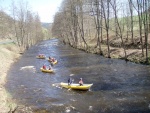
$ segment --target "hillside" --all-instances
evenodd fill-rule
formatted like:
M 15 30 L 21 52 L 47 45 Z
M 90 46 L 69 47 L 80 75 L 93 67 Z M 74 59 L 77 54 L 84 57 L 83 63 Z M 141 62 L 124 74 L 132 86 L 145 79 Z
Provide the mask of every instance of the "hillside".
M 42 27 L 43 27 L 47 29 L 49 29 L 52 25 L 52 23 L 45 23 L 43 22 L 41 23 Z

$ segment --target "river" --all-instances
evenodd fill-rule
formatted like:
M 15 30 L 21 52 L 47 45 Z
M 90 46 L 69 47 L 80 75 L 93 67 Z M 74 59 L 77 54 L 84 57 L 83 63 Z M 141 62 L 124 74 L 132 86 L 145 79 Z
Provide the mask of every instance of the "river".
M 8 73 L 7 80 L 6 88 L 12 96 L 18 105 L 23 105 L 31 108 L 34 113 L 150 113 L 150 66 L 146 65 L 137 64 L 130 62 L 125 62 L 124 60 L 104 58 L 104 57 L 94 54 L 86 53 L 82 51 L 72 48 L 67 45 L 63 45 L 58 39 L 51 39 L 53 40 L 44 41 L 30 48 L 23 55 L 18 61 L 13 64 Z M 84 83 L 93 83 L 93 85 L 89 91 L 84 91 L 68 90 L 60 87 L 59 84 L 61 82 L 67 82 L 70 75 L 74 80 L 74 82 L 78 83 L 79 79 L 82 78 Z M 36 55 L 44 53 L 47 57 L 52 56 L 58 60 L 58 64 L 53 66 L 55 73 L 44 73 L 40 71 L 40 67 L 44 64 L 49 65 L 49 62 L 45 59 L 36 59 Z

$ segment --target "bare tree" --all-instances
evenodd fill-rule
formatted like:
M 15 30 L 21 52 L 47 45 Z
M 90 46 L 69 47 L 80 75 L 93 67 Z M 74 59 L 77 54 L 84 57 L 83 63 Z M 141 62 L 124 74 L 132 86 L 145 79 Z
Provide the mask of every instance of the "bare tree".
M 130 15 L 131 21 L 130 19 L 131 23 L 131 35 L 132 43 L 134 43 L 133 38 L 133 7 L 132 3 L 133 5 L 132 0 L 128 0 L 129 4 L 130 11 L 131 17 Z
M 110 8 L 110 4 L 109 6 L 110 0 L 102 1 L 104 0 L 101 1 L 102 5 L 103 15 L 104 16 L 105 26 L 106 30 L 105 28 L 106 31 L 107 43 L 108 54 L 108 58 L 110 58 L 110 50 L 109 37 L 109 20 Z M 107 11 L 106 12 L 106 10 L 107 10 Z
M 138 14 L 138 20 L 139 30 L 140 40 L 142 51 L 142 56 L 144 56 L 144 48 L 143 44 L 142 31 L 142 26 L 143 28 L 142 24 L 142 20 L 143 22 L 142 17 L 142 6 L 141 8 L 142 5 L 140 0 L 136 0 L 137 6 L 137 7 L 133 4 L 132 3 L 133 6 L 136 10 Z
M 28 7 L 28 3 L 23 3 L 25 2 L 21 1 L 18 3 L 20 5 L 15 5 L 15 3 L 16 2 L 12 1 L 11 9 L 12 13 L 13 21 L 14 30 L 16 39 L 17 42 L 19 47 L 28 48 L 29 48 L 29 46 L 34 44 L 39 41 L 43 39 L 43 35 L 42 31 L 41 22 L 37 13 L 35 16 L 30 10 L 29 5 Z
M 83 49 L 88 49 L 84 47 L 88 47 L 90 51 L 94 49 L 100 53 L 104 52 L 102 47 L 104 47 L 101 45 L 107 45 L 107 57 L 111 58 L 110 57 L 111 50 L 110 46 L 115 44 L 111 42 L 114 42 L 117 38 L 117 44 L 119 44 L 119 47 L 123 48 L 124 52 L 124 57 L 127 61 L 127 52 L 126 54 L 127 49 L 131 46 L 134 47 L 133 46 L 137 47 L 136 40 L 134 40 L 134 35 L 138 37 L 137 35 L 139 35 L 140 43 L 142 47 L 142 53 L 144 56 L 144 48 L 145 46 L 147 59 L 148 59 L 148 41 L 149 17 L 150 19 L 149 14 L 147 9 L 149 9 L 148 5 L 150 1 L 148 0 L 128 0 L 124 1 L 110 0 L 63 0 L 62 6 L 60 11 L 55 16 L 54 22 L 53 24 L 52 31 L 53 35 L 60 37 L 61 37 L 64 43 L 68 43 L 72 46 L 78 48 L 79 48 L 81 45 Z M 145 36 L 145 43 L 142 37 L 142 32 Z M 135 14 L 135 9 L 138 15 L 138 20 Z M 138 31 L 139 29 L 139 33 L 135 33 Z
M 102 14 L 102 7 L 100 7 L 101 5 L 99 0 L 95 0 L 95 2 L 94 0 L 92 4 L 91 2 L 93 15 L 94 16 L 94 20 L 96 28 L 97 36 L 96 34 L 97 38 L 97 45 L 95 45 L 99 47 L 99 49 L 100 54 L 102 54 L 101 43 L 103 39 L 102 38 L 102 26 L 101 28 L 102 24 L 102 17 L 103 19 Z M 100 35 L 101 33 L 101 37 Z
M 126 61 L 127 59 L 127 58 L 125 46 L 123 39 L 123 35 L 121 27 L 119 23 L 117 14 L 116 7 L 117 6 L 115 1 L 112 3 L 111 1 L 110 3 L 114 11 L 115 19 L 115 21 L 117 25 L 119 30 L 119 34 L 116 35 L 120 36 L 121 40 L 122 48 L 123 46 L 125 57 L 124 55 Z
M 144 30 L 145 38 L 145 42 L 146 56 L 146 63 L 148 63 L 148 0 L 144 0 L 146 1 L 142 1 L 143 9 L 144 13 L 142 17 L 143 17 Z
M 79 11 L 79 16 L 78 20 L 79 19 L 78 21 L 78 25 L 80 33 L 80 35 L 84 43 L 86 50 L 88 46 L 84 36 L 84 20 L 83 7 L 83 1 L 81 0 L 78 1 Z M 80 21 L 81 24 L 81 28 L 79 22 Z

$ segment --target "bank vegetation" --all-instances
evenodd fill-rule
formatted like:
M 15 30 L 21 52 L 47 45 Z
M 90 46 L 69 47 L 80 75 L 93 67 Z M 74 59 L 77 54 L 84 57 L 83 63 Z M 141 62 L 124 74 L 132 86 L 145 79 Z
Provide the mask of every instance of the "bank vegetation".
M 109 58 L 119 58 L 124 59 L 127 61 L 129 60 L 134 62 L 147 64 L 150 63 L 150 41 L 149 37 L 150 29 L 150 1 L 148 0 L 91 0 L 63 0 L 61 5 L 60 10 L 55 16 L 53 25 L 52 30 L 53 36 L 60 37 L 65 44 L 69 44 L 71 46 L 85 51 L 94 53 L 102 55 Z
M 45 28 L 42 27 L 42 23 L 39 16 L 37 12 L 33 12 L 28 2 L 22 1 L 21 0 L 17 2 L 12 0 L 12 1 L 9 8 L 7 10 L 0 5 L 0 40 L 9 39 L 13 40 L 18 46 L 21 50 L 23 49 L 27 49 L 33 45 L 39 42 L 40 41 L 47 39 L 49 39 L 50 31 L 50 27 L 49 29 Z M 2 2 L 1 0 L 0 3 Z
M 17 105 L 11 96 L 11 94 L 5 89 L 5 85 L 7 82 L 7 73 L 11 66 L 11 64 L 18 60 L 18 59 L 24 51 L 33 45 L 34 45 L 40 41 L 44 40 L 49 38 L 50 32 L 49 34 L 50 29 L 43 28 L 38 13 L 32 12 L 32 11 L 28 3 L 21 0 L 17 2 L 13 1 L 13 0 L 8 9 L 3 8 L 1 5 L 1 0 L 0 1 L 0 63 L 1 61 L 0 68 L 1 69 L 0 74 L 0 113 L 15 113 L 17 109 L 18 113 L 22 113 L 20 112 L 28 113 L 31 111 L 29 109 L 23 106 L 21 106 Z

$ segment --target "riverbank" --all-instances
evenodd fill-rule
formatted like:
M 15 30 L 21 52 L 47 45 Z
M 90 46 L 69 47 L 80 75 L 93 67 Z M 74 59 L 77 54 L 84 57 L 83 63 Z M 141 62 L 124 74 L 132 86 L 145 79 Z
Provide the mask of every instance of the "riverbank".
M 5 43 L 7 44 L 1 44 L 0 47 L 0 70 L 1 68 L 0 75 L 0 104 L 1 102 L 0 107 L 0 113 L 8 113 L 14 111 L 17 106 L 12 100 L 11 96 L 6 90 L 4 86 L 7 81 L 6 79 L 7 75 L 7 72 L 10 68 L 11 64 L 18 60 L 20 56 L 19 52 L 19 48 L 13 43 L 7 43 L 9 44 Z
M 142 64 L 147 64 L 149 65 L 150 63 L 150 57 L 148 59 L 148 63 L 146 61 L 146 52 L 144 47 L 143 53 L 144 51 L 144 57 L 142 54 L 141 44 L 139 42 L 138 38 L 136 39 L 134 39 L 134 43 L 131 43 L 131 40 L 126 41 L 125 45 L 124 43 L 126 53 L 126 57 L 127 57 L 125 60 L 125 53 L 123 47 L 121 45 L 121 41 L 119 38 L 115 38 L 111 40 L 109 44 L 110 46 L 109 45 L 110 51 L 110 58 L 121 59 L 132 62 Z M 91 40 L 87 41 L 88 47 L 89 48 L 85 48 L 84 44 L 81 43 L 77 48 L 77 49 L 82 50 L 86 52 L 92 53 L 94 54 L 98 54 L 103 56 L 107 58 L 108 56 L 108 52 L 107 39 L 104 39 L 102 43 L 101 44 L 101 52 L 103 53 L 100 53 L 100 49 L 97 45 L 96 47 L 96 41 L 97 43 L 96 39 Z M 148 55 L 150 56 L 150 49 L 148 49 Z M 148 45 L 150 45 L 150 38 L 148 41 Z M 70 46 L 74 47 L 71 45 L 70 45 Z M 75 46 L 74 48 L 76 48 Z
M 128 61 L 141 64 L 145 64 L 145 58 L 146 60 L 145 56 L 142 56 L 142 50 L 138 49 L 127 49 L 126 52 L 127 57 L 126 61 Z M 123 50 L 123 48 L 113 47 L 110 46 L 110 58 L 117 59 L 121 59 L 125 60 L 124 48 Z M 91 47 L 88 52 L 90 53 L 97 54 L 101 55 L 107 58 L 108 56 L 108 49 L 106 45 L 102 45 L 102 46 L 101 48 L 103 53 L 101 54 L 99 50 L 99 48 L 93 48 Z M 77 48 L 80 49 L 84 49 L 82 48 Z

